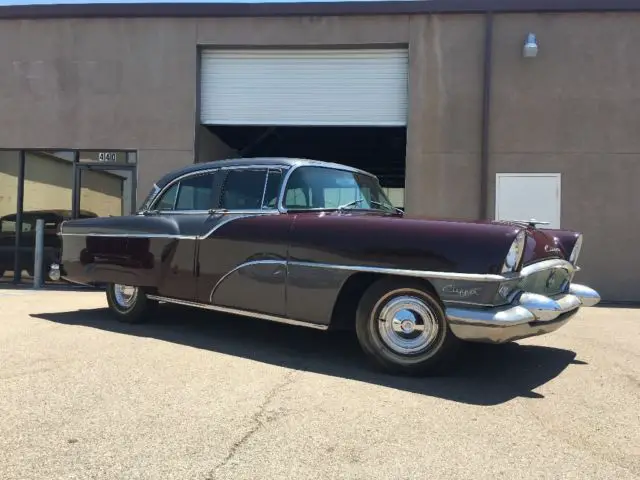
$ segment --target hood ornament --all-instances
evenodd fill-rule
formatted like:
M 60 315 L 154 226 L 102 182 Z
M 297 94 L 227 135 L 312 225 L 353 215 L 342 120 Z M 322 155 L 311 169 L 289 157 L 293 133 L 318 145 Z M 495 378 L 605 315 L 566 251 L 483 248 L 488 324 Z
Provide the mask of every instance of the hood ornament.
M 534 218 L 531 219 L 527 221 L 522 220 L 517 222 L 526 224 L 532 228 L 536 228 L 538 224 L 539 225 L 550 225 L 550 222 L 546 221 L 539 221 Z

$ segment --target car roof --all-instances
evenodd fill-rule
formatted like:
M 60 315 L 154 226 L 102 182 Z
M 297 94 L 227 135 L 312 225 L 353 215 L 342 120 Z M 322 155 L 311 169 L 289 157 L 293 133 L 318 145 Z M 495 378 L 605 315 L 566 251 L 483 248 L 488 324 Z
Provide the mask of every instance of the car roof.
M 368 175 L 372 175 L 371 173 L 341 164 L 310 159 L 300 158 L 278 157 L 243 157 L 210 161 L 193 164 L 170 172 L 166 174 L 155 183 L 160 188 L 161 188 L 176 178 L 184 175 L 214 168 L 221 168 L 238 167 L 252 165 L 260 166 L 281 165 L 286 167 L 301 166 L 321 166 L 340 169 L 347 170 Z

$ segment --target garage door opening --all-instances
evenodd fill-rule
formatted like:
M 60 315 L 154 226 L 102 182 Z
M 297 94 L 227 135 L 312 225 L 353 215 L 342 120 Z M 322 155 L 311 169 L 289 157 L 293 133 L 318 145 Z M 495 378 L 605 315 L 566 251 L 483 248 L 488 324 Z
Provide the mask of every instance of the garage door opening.
M 270 156 L 306 158 L 341 163 L 368 171 L 378 176 L 394 205 L 403 209 L 406 141 L 408 54 L 407 47 L 350 49 L 346 48 L 313 49 L 303 48 L 271 49 L 202 49 L 200 56 L 200 91 L 199 95 L 200 123 L 198 146 L 198 161 L 214 160 L 231 156 L 251 157 Z
M 200 162 L 232 157 L 280 157 L 305 158 L 344 164 L 370 172 L 377 176 L 393 204 L 400 209 L 404 207 L 405 164 L 406 142 L 406 127 L 296 127 L 286 126 L 276 127 L 254 126 L 250 127 L 232 126 L 204 126 L 217 140 L 217 147 L 209 150 L 204 146 L 201 150 Z M 224 144 L 225 148 L 220 149 L 220 144 Z

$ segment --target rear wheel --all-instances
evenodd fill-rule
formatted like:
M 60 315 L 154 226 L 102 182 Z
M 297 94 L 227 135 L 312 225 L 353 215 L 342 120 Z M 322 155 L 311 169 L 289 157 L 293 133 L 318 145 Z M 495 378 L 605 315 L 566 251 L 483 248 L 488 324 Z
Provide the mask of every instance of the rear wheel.
M 414 375 L 421 375 L 441 373 L 450 365 L 459 344 L 458 340 L 449 329 L 444 310 L 436 295 L 430 291 L 427 284 L 411 279 L 386 278 L 375 282 L 364 294 L 358 306 L 356 320 L 356 332 L 360 343 L 364 351 L 373 362 L 386 371 Z
M 127 323 L 141 323 L 147 320 L 149 315 L 158 303 L 148 299 L 144 291 L 138 287 L 118 284 L 109 284 L 106 289 L 106 293 L 108 305 L 111 311 L 119 321 Z

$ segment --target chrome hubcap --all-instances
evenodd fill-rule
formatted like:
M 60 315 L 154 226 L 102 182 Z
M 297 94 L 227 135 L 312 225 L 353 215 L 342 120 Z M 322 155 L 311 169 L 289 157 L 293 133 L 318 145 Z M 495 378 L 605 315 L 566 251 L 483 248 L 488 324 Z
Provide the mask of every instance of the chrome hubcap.
M 116 284 L 114 287 L 114 294 L 115 300 L 118 305 L 123 308 L 129 308 L 133 306 L 136 300 L 138 293 L 138 288 L 131 286 Z
M 435 314 L 426 302 L 417 297 L 407 295 L 394 298 L 385 304 L 380 311 L 377 324 L 380 336 L 385 345 L 395 352 L 404 355 L 411 355 L 418 354 L 428 349 L 436 339 L 440 328 Z

